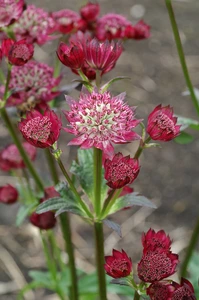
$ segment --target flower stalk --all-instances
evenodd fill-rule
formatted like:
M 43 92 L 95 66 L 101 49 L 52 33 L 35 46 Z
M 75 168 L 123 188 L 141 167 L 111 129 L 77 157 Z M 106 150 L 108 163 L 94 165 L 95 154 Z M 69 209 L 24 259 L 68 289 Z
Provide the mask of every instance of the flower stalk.
M 101 209 L 101 192 L 102 168 L 102 152 L 100 149 L 94 148 L 93 156 L 94 164 L 94 203 L 95 213 L 97 217 L 100 215 Z

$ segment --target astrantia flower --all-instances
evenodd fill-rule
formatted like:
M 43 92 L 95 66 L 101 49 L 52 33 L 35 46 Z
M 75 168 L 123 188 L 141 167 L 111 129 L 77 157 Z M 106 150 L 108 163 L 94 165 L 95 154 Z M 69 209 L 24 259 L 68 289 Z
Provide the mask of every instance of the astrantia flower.
M 36 147 L 42 148 L 46 148 L 52 146 L 58 139 L 60 132 L 62 124 L 60 120 L 58 118 L 54 111 L 48 110 L 47 110 L 42 114 L 36 110 L 29 112 L 26 117 L 26 119 L 22 119 L 22 120 L 19 124 L 19 128 L 23 136 L 26 140 L 28 142 L 32 145 Z
M 105 162 L 104 166 L 105 170 L 105 178 L 108 182 L 107 183 L 108 186 L 114 189 L 119 189 L 128 184 L 130 184 L 135 180 L 138 175 L 140 169 L 138 160 L 130 158 L 130 156 L 123 156 L 122 153 L 117 153 L 113 158 L 112 160 L 106 159 Z
M 80 13 L 81 15 L 83 19 L 84 19 L 88 22 L 92 22 L 96 20 L 98 15 L 99 15 L 100 9 L 100 7 L 98 3 L 96 3 L 88 2 L 87 4 L 82 7 L 81 6 Z
M 132 271 L 132 264 L 131 257 L 130 259 L 124 250 L 121 252 L 114 249 L 113 248 L 112 255 L 113 256 L 105 256 L 105 262 L 106 262 L 104 266 L 106 273 L 110 276 L 114 278 L 118 278 L 127 277 Z
M 49 211 L 44 213 L 38 214 L 35 212 L 32 213 L 29 218 L 30 222 L 35 226 L 43 230 L 45 230 L 52 229 L 56 224 L 55 212 Z M 52 186 L 50 187 L 45 188 L 44 193 L 44 197 L 40 199 L 40 203 L 41 203 L 49 199 L 50 198 L 58 197 L 59 195 L 59 194 Z
M 115 39 L 121 39 L 125 38 L 125 30 L 127 26 L 132 25 L 130 21 L 129 21 L 123 16 L 118 14 L 110 13 L 109 13 L 100 18 L 97 23 L 96 26 L 95 36 L 96 36 L 98 40 L 103 41 L 107 40 L 106 39 L 110 40 Z
M 138 264 L 138 268 L 137 269 L 139 278 L 143 281 L 153 283 L 153 282 L 161 280 L 170 276 L 175 273 L 177 264 L 178 264 L 178 255 L 174 254 L 169 251 L 165 252 L 156 252 L 150 251 L 143 255 L 141 260 Z
M 175 137 L 179 135 L 180 131 L 180 125 L 176 125 L 177 121 L 177 118 L 173 116 L 173 109 L 169 105 L 165 107 L 160 106 L 159 104 L 150 114 L 148 118 L 147 131 L 147 132 L 153 140 L 169 141 L 175 138 Z
M 22 168 L 26 167 L 20 154 L 15 144 L 11 144 L 0 152 L 0 169 L 1 169 L 5 171 L 9 171 L 13 169 Z M 31 160 L 34 160 L 36 156 L 36 148 L 26 142 L 23 142 L 22 144 L 26 152 Z
M 104 42 L 99 42 L 95 37 L 92 41 L 87 41 L 85 49 L 85 58 L 88 65 L 94 69 L 96 69 L 102 71 L 102 74 L 106 73 L 112 69 L 115 65 L 116 61 L 117 61 L 121 54 L 123 49 L 121 43 L 117 42 L 116 43 L 112 41 L 111 44 L 108 40 Z
M 12 95 L 8 100 L 7 106 L 24 105 L 30 103 L 30 107 L 35 107 L 36 104 L 45 101 L 50 101 L 60 93 L 52 91 L 54 87 L 58 86 L 61 77 L 55 78 L 53 76 L 54 69 L 45 64 L 34 61 L 30 61 L 23 66 L 19 67 L 13 66 L 11 73 L 11 78 L 9 86 L 10 89 L 15 89 L 18 91 Z
M 54 19 L 56 26 L 56 30 L 64 34 L 74 33 L 75 32 L 79 30 L 85 31 L 84 30 L 86 29 L 87 25 L 85 21 L 81 19 L 80 15 L 76 12 L 68 9 L 64 9 L 59 11 L 54 12 L 51 14 L 53 19 Z
M 171 299 L 172 300 L 196 300 L 196 298 L 194 294 L 194 289 L 192 285 L 187 279 L 183 278 L 181 280 L 181 284 L 179 284 L 175 282 L 173 282 L 173 286 L 175 287 L 175 290 Z
M 25 38 L 27 42 L 34 43 L 41 45 L 45 44 L 48 41 L 52 39 L 52 35 L 50 38 L 50 34 L 54 31 L 55 25 L 55 23 L 52 17 L 50 17 L 49 13 L 42 9 L 43 8 L 38 8 L 33 5 L 29 5 L 25 11 L 24 9 L 24 11 L 20 18 L 14 25 L 13 30 L 17 38 L 17 39 L 21 39 Z
M 1 186 L 0 189 L 0 202 L 3 203 L 7 204 L 11 204 L 16 202 L 18 197 L 18 192 L 12 185 L 8 184 L 4 186 Z
M 7 57 L 10 64 L 18 66 L 21 66 L 27 63 L 32 57 L 34 53 L 34 48 L 33 44 L 31 44 L 27 43 L 25 39 L 21 40 L 16 42 L 10 39 L 9 39 L 2 41 L 2 50 L 3 54 Z
M 64 111 L 65 115 L 69 123 L 70 128 L 65 128 L 65 131 L 78 136 L 70 142 L 69 145 L 81 145 L 81 148 L 86 149 L 93 147 L 103 150 L 105 155 L 111 157 L 114 151 L 112 143 L 122 144 L 127 143 L 140 138 L 138 134 L 132 131 L 133 128 L 139 124 L 140 120 L 135 120 L 135 107 L 130 108 L 127 104 L 124 103 L 125 93 L 123 93 L 113 98 L 110 93 L 106 92 L 102 94 L 94 91 L 91 94 L 86 91 L 81 93 L 79 103 L 69 97 L 65 96 L 70 107 L 70 111 Z
M 147 291 L 147 295 L 149 295 L 151 300 L 172 300 L 172 296 L 175 289 L 171 282 L 164 281 L 153 282 L 146 290 Z
M 141 19 L 138 23 L 133 26 L 134 28 L 134 32 L 133 39 L 139 40 L 149 38 L 150 36 L 150 26 L 147 24 L 142 20 Z
M 59 59 L 64 65 L 73 69 L 80 69 L 82 66 L 85 59 L 84 51 L 82 46 L 79 42 L 73 43 L 72 43 L 69 45 L 67 45 L 62 42 L 59 46 L 57 52 L 58 57 Z
M 24 0 L 0 0 L 0 28 L 11 24 L 17 20 L 18 20 L 22 13 L 24 8 Z
M 170 251 L 171 244 L 171 240 L 169 236 L 162 230 L 156 232 L 152 229 L 149 229 L 147 233 L 143 233 L 142 238 L 142 244 L 144 248 L 143 251 L 143 253 L 145 253 L 149 251 L 156 251 L 160 252 L 165 251 Z

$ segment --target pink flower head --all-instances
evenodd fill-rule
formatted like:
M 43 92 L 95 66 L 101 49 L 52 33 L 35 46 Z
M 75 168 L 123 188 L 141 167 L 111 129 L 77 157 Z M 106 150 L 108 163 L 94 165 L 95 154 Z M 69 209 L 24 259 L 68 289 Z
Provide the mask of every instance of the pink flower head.
M 125 34 L 125 30 L 127 26 L 131 25 L 131 22 L 127 20 L 124 16 L 118 14 L 110 13 L 105 15 L 99 19 L 96 26 L 96 30 L 95 34 L 98 40 L 103 41 L 107 39 L 109 40 L 116 39 L 123 39 L 126 37 Z
M 105 170 L 105 178 L 108 182 L 107 183 L 108 186 L 114 189 L 119 189 L 123 187 L 128 184 L 130 184 L 135 180 L 138 175 L 140 169 L 138 160 L 130 158 L 130 156 L 126 156 L 124 157 L 120 152 L 116 154 L 115 155 L 112 160 L 106 159 L 105 162 L 104 166 Z
M 96 20 L 98 16 L 100 11 L 100 7 L 98 3 L 96 3 L 88 2 L 87 4 L 82 7 L 81 6 L 80 13 L 81 15 L 84 20 L 86 20 L 86 22 L 91 22 L 96 21 Z
M 4 186 L 1 186 L 0 189 L 0 202 L 7 204 L 11 204 L 16 202 L 18 197 L 18 192 L 12 185 L 8 184 Z
M 118 278 L 127 277 L 132 271 L 132 262 L 130 257 L 129 257 L 123 249 L 122 252 L 113 249 L 112 254 L 112 256 L 105 256 L 105 262 L 106 262 L 104 266 L 106 273 L 110 276 L 114 278 Z
M 175 289 L 172 284 L 172 283 L 165 281 L 159 281 L 152 283 L 147 289 L 147 295 L 149 295 L 151 300 L 171 300 L 173 299 L 172 296 Z
M 141 20 L 136 24 L 134 26 L 134 32 L 133 39 L 139 40 L 144 39 L 146 39 L 150 37 L 150 26 L 147 24 L 142 20 Z
M 152 229 L 149 229 L 147 233 L 143 233 L 142 238 L 142 244 L 144 248 L 143 251 L 144 254 L 149 251 L 157 251 L 159 252 L 170 251 L 171 244 L 171 240 L 169 236 L 162 230 L 156 232 Z
M 78 42 L 74 43 L 71 43 L 69 46 L 65 44 L 62 41 L 59 46 L 57 52 L 58 57 L 59 59 L 64 65 L 73 69 L 80 69 L 82 66 L 85 59 L 85 57 L 82 45 Z
M 13 40 L 9 39 L 2 41 L 2 50 L 4 55 L 8 57 L 8 60 L 10 64 L 18 66 L 21 66 L 27 63 L 33 56 L 34 52 L 34 48 L 33 44 L 31 44 L 27 43 L 25 39 L 15 42 Z
M 58 86 L 61 78 L 54 78 L 53 75 L 54 69 L 45 64 L 34 61 L 30 61 L 23 66 L 19 67 L 15 66 L 12 69 L 11 74 L 11 78 L 9 86 L 10 89 L 17 89 L 17 92 L 12 95 L 8 100 L 7 106 L 17 106 L 21 105 L 23 107 L 24 104 L 29 104 L 30 102 L 30 107 L 35 107 L 35 105 L 43 101 L 50 101 L 60 93 L 58 92 L 54 92 L 53 88 Z
M 115 65 L 116 61 L 117 61 L 121 54 L 123 49 L 121 43 L 119 42 L 110 42 L 107 40 L 104 42 L 100 42 L 95 38 L 90 41 L 87 41 L 86 45 L 85 50 L 86 61 L 91 68 L 96 69 L 102 71 L 102 74 L 106 73 L 112 69 Z
M 69 97 L 65 96 L 70 107 L 70 111 L 64 111 L 65 115 L 69 123 L 70 128 L 65 128 L 65 131 L 78 136 L 70 142 L 69 145 L 81 145 L 81 148 L 86 149 L 93 147 L 103 150 L 105 155 L 111 157 L 115 151 L 111 143 L 121 144 L 130 142 L 134 140 L 140 139 L 140 135 L 131 130 L 139 124 L 140 120 L 135 120 L 135 107 L 130 108 L 124 101 L 125 93 L 123 93 L 113 98 L 109 92 L 101 94 L 94 90 L 91 94 L 86 90 L 85 93 L 81 92 L 79 103 Z
M 60 120 L 58 118 L 54 111 L 48 110 L 45 111 L 43 115 L 39 112 L 35 110 L 28 113 L 27 114 L 26 119 L 22 119 L 20 123 L 19 124 L 19 128 L 24 138 L 28 142 L 32 145 L 39 148 L 46 148 L 51 146 L 58 140 L 62 124 Z
M 43 8 L 38 8 L 33 5 L 28 5 L 26 10 L 24 10 L 24 11 L 20 18 L 14 25 L 13 30 L 17 38 L 17 39 L 21 39 L 25 38 L 27 42 L 32 43 L 36 43 L 40 45 L 42 45 L 49 41 L 49 40 L 54 39 L 49 35 L 54 31 L 55 25 L 55 23 L 52 17 L 50 17 L 49 13 L 42 9 Z
M 59 11 L 54 12 L 51 14 L 56 24 L 56 30 L 64 34 L 74 33 L 75 32 L 79 30 L 85 31 L 83 30 L 85 30 L 87 26 L 86 22 L 82 19 L 81 19 L 80 15 L 76 12 L 68 9 L 64 9 Z
M 187 279 L 183 278 L 181 279 L 181 283 L 179 284 L 175 282 L 173 282 L 173 286 L 175 287 L 175 290 L 171 299 L 172 300 L 196 300 L 196 298 L 194 294 L 194 289 L 192 285 Z
M 11 24 L 20 18 L 21 14 L 23 13 L 24 7 L 25 5 L 24 0 L 0 0 L 0 28 Z
M 37 214 L 36 212 L 33 212 L 29 218 L 30 222 L 35 226 L 43 230 L 53 229 L 51 228 L 55 227 L 56 223 L 55 213 L 51 211 L 46 212 L 41 214 Z M 59 194 L 52 186 L 50 187 L 45 188 L 44 193 L 44 197 L 40 199 L 40 203 L 44 202 L 49 199 L 51 198 L 58 197 L 59 195 Z
M 147 132 L 153 140 L 169 141 L 173 139 L 177 136 L 179 135 L 181 125 L 176 125 L 177 121 L 177 117 L 173 117 L 173 110 L 174 109 L 169 106 L 163 107 L 159 104 L 150 114 L 148 118 L 147 131 Z
M 152 283 L 156 281 L 159 281 L 170 276 L 175 273 L 178 262 L 179 262 L 177 254 L 174 254 L 170 251 L 160 252 L 156 252 L 150 251 L 143 255 L 141 260 L 138 264 L 138 268 L 137 269 L 139 278 L 143 281 Z
M 25 165 L 21 156 L 15 144 L 11 144 L 0 152 L 0 169 L 2 169 L 4 171 L 9 171 L 12 169 L 24 168 L 26 166 Z M 35 159 L 36 155 L 36 148 L 26 142 L 23 142 L 22 144 L 25 150 L 29 157 L 32 161 Z

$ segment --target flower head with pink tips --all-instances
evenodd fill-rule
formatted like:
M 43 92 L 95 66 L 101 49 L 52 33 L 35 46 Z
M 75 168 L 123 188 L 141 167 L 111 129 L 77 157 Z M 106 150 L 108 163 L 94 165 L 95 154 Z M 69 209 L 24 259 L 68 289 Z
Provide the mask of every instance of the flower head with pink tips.
M 86 149 L 93 147 L 101 149 L 107 157 L 112 157 L 114 150 L 112 143 L 121 144 L 130 142 L 134 140 L 140 139 L 140 135 L 131 130 L 140 123 L 140 120 L 135 119 L 135 107 L 129 107 L 128 104 L 124 103 L 125 93 L 119 95 L 114 97 L 108 92 L 100 93 L 95 90 L 91 93 L 86 92 L 81 92 L 79 103 L 69 97 L 65 97 L 70 107 L 70 111 L 65 111 L 65 116 L 69 123 L 69 127 L 65 128 L 65 131 L 73 134 L 77 136 L 68 145 L 81 145 L 81 148 Z

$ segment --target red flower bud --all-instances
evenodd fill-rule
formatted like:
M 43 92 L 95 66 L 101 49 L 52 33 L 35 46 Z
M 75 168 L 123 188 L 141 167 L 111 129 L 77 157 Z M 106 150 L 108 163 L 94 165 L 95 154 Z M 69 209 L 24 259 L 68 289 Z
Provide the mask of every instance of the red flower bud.
M 171 240 L 169 236 L 162 230 L 156 232 L 152 229 L 149 229 L 147 233 L 143 233 L 142 238 L 142 244 L 144 248 L 143 251 L 144 254 L 149 251 L 159 251 L 157 252 L 166 251 L 170 251 L 171 244 Z
M 104 267 L 107 274 L 112 277 L 115 278 L 127 277 L 132 271 L 132 264 L 131 257 L 130 259 L 124 250 L 121 252 L 114 249 L 113 248 L 112 255 L 113 256 L 105 256 L 105 263 Z
M 2 44 L 2 50 L 4 55 L 8 57 L 8 60 L 10 64 L 18 66 L 22 66 L 28 62 L 32 57 L 34 53 L 34 48 L 33 44 L 27 43 L 25 39 L 15 42 L 13 40 L 9 39 L 5 40 L 4 40 Z
M 138 160 L 130 158 L 130 156 L 123 157 L 122 153 L 118 153 L 113 157 L 112 161 L 108 159 L 105 160 L 104 169 L 105 167 L 105 178 L 108 182 L 107 183 L 108 186 L 114 189 L 118 189 L 128 184 L 130 184 L 135 180 L 138 175 L 140 169 Z
M 172 300 L 196 300 L 196 298 L 194 294 L 194 289 L 192 285 L 187 279 L 183 278 L 181 279 L 181 283 L 179 284 L 175 282 L 173 282 L 173 286 L 175 287 L 175 290 L 172 297 Z
M 84 19 L 88 22 L 92 22 L 96 20 L 98 15 L 99 15 L 100 9 L 100 7 L 98 3 L 94 3 L 88 2 L 85 6 L 81 7 L 80 12 L 81 15 L 83 19 Z
M 165 281 L 159 281 L 151 284 L 147 289 L 147 295 L 149 295 L 151 300 L 171 300 L 173 299 L 172 296 L 175 289 L 172 284 L 172 283 Z
M 169 141 L 173 139 L 177 136 L 179 135 L 181 125 L 176 125 L 177 121 L 177 117 L 173 117 L 173 110 L 169 105 L 165 107 L 160 106 L 159 104 L 150 114 L 148 118 L 147 131 L 147 132 L 153 140 Z
M 134 34 L 132 38 L 137 40 L 146 39 L 150 37 L 150 26 L 147 24 L 143 22 L 145 21 L 141 20 L 134 26 Z
M 35 110 L 28 113 L 27 114 L 27 118 L 22 120 L 19 124 L 19 128 L 23 136 L 26 140 L 27 142 L 36 147 L 42 148 L 46 148 L 51 146 L 58 140 L 62 124 L 61 123 L 54 111 L 48 110 L 45 111 L 43 115 L 39 112 Z
M 16 202 L 18 197 L 18 192 L 12 185 L 8 184 L 5 186 L 1 186 L 0 189 L 0 202 L 7 204 L 11 204 Z
M 61 42 L 58 48 L 57 53 L 59 59 L 64 65 L 73 69 L 80 69 L 83 64 L 85 57 L 82 45 L 78 42 L 76 43 L 70 44 L 69 46 Z

